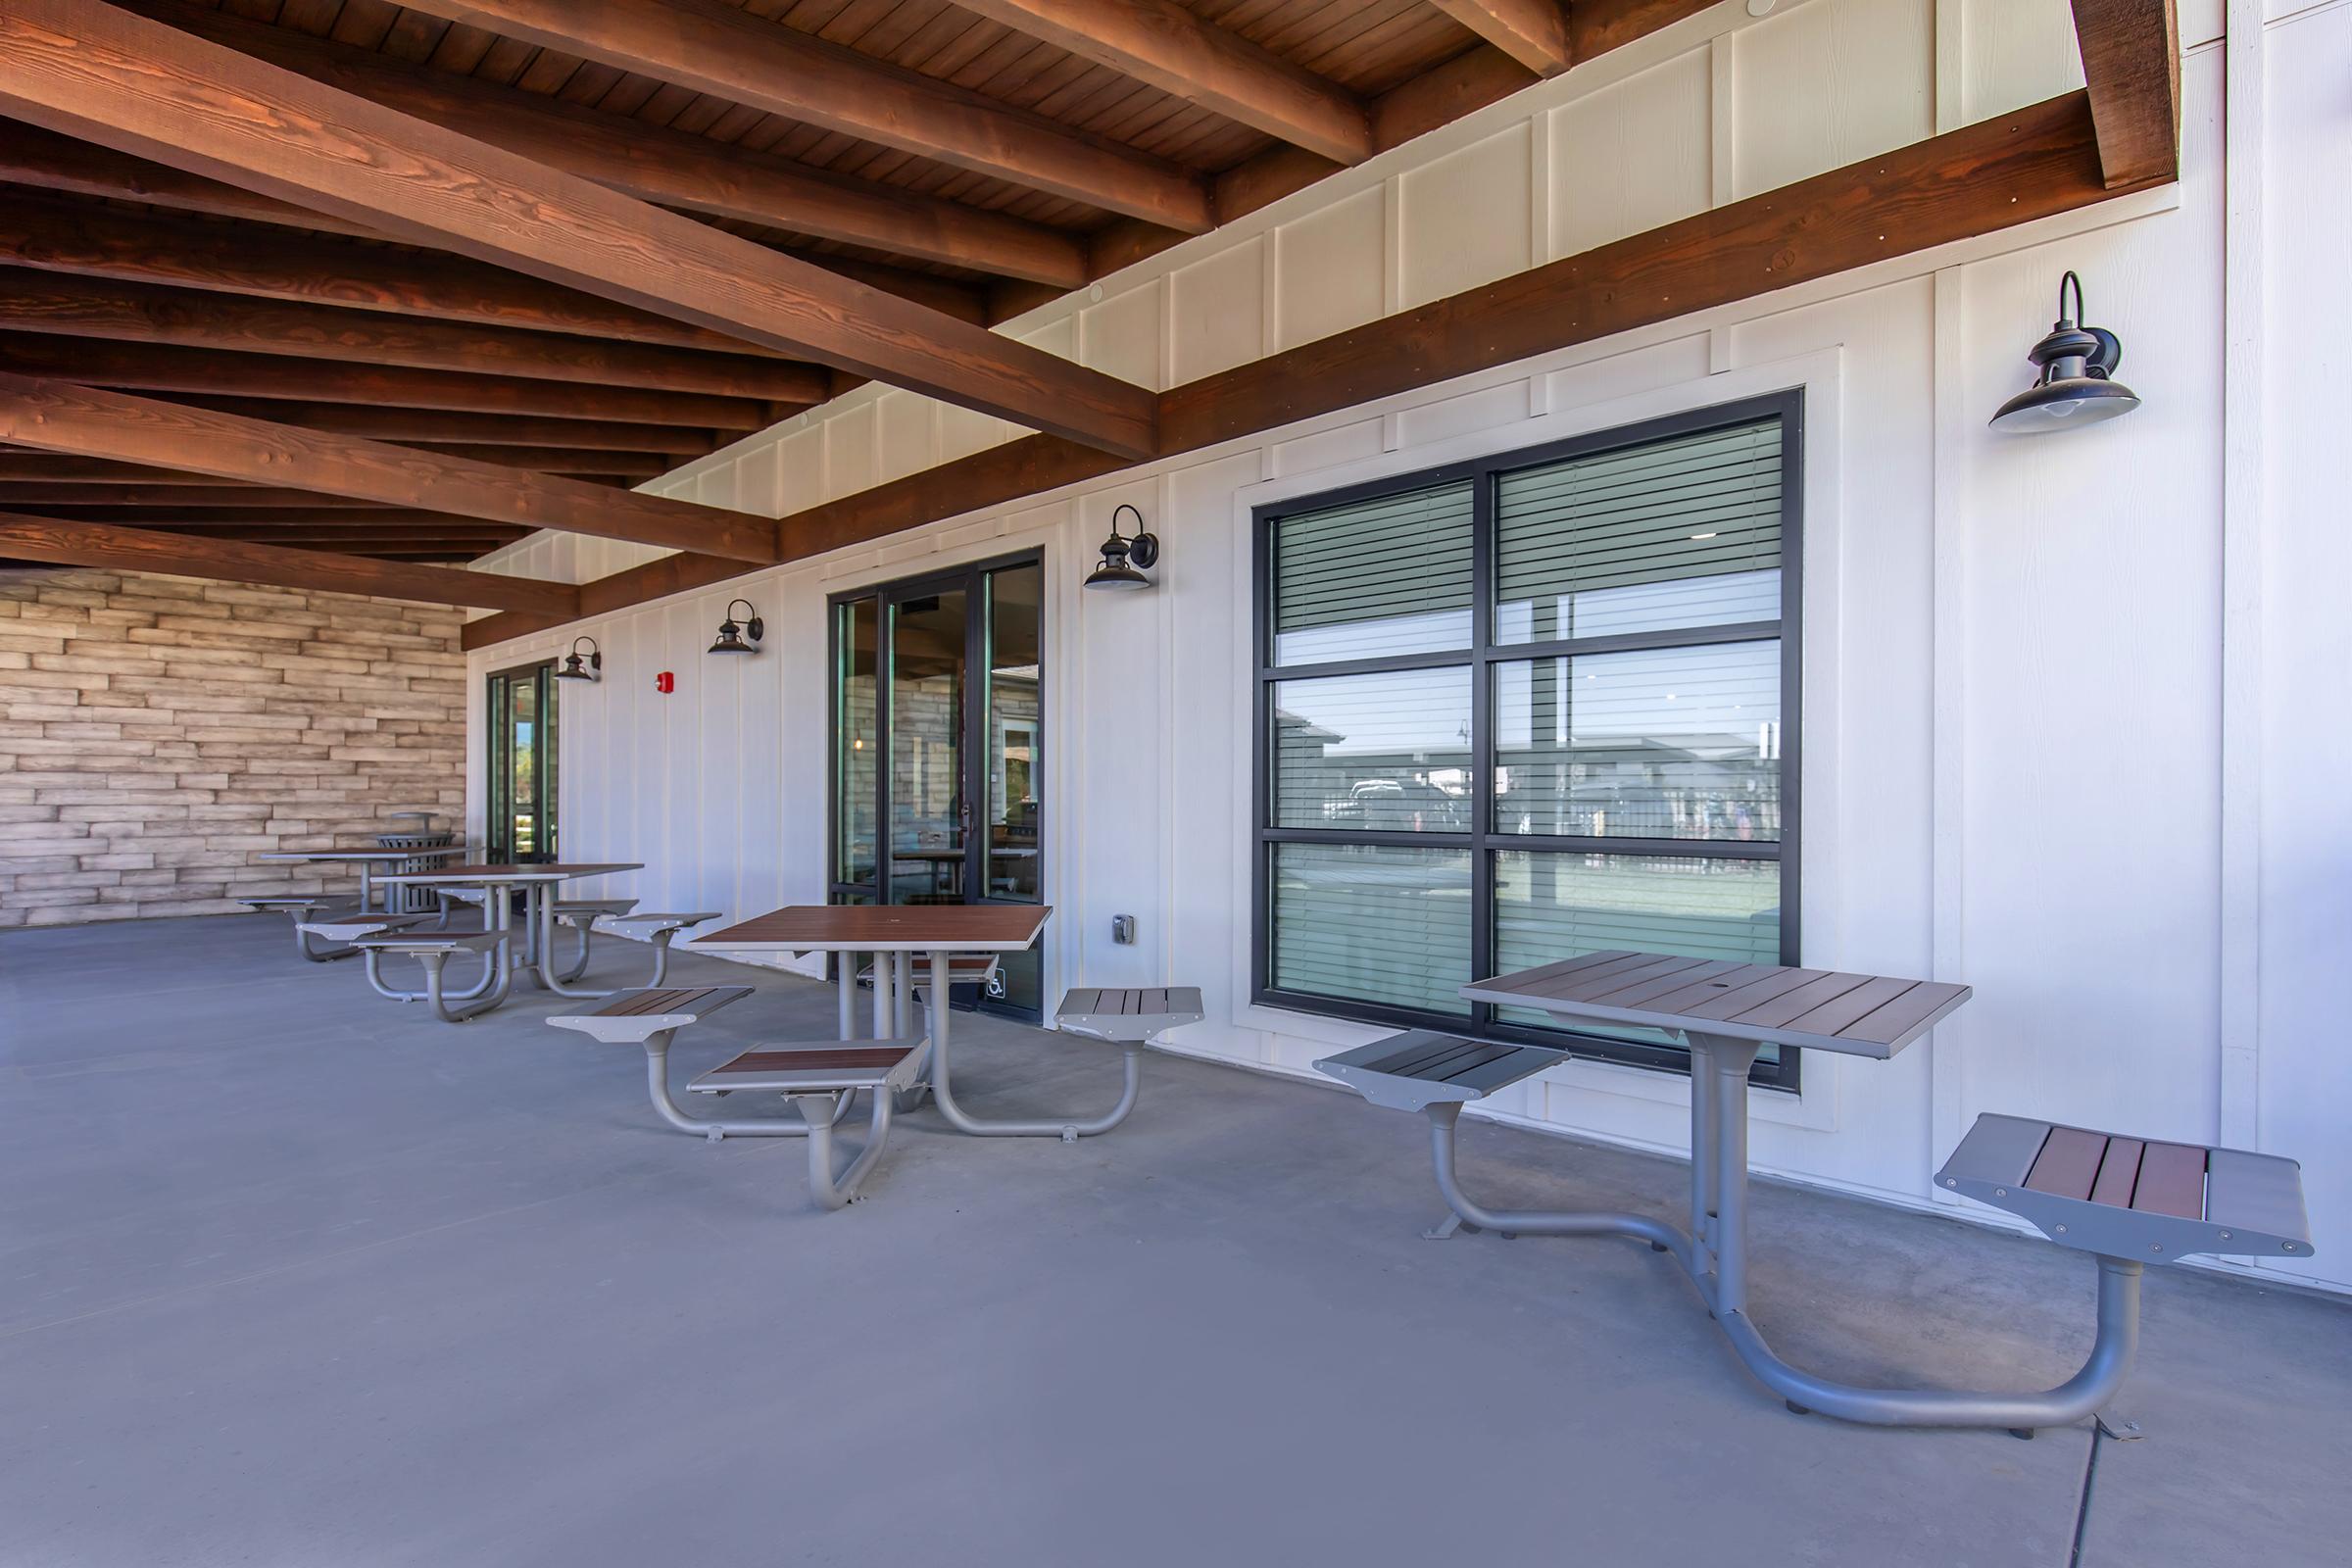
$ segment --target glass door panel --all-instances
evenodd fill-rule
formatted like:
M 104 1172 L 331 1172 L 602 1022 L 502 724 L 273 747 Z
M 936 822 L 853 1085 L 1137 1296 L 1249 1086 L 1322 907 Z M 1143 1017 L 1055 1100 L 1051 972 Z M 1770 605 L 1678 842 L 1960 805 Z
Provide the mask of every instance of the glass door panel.
M 877 678 L 879 664 L 878 603 L 871 597 L 836 605 L 836 631 L 834 880 L 871 890 L 877 878 L 878 763 L 881 756 Z
M 1034 560 L 970 568 L 891 585 L 834 602 L 832 899 L 838 903 L 1036 903 L 1041 898 L 1044 720 L 1041 701 L 1043 571 Z M 1003 979 L 982 1004 L 1036 1017 L 1042 1014 L 1042 956 L 1036 951 L 1007 956 Z
M 964 739 L 967 679 L 968 593 L 957 589 L 895 598 L 890 603 L 890 903 L 964 903 L 970 807 L 966 791 Z
M 554 739 L 556 710 L 552 684 L 553 662 L 493 673 L 488 680 L 486 709 L 489 718 L 487 847 L 493 862 L 552 861 L 557 849 L 555 751 Z

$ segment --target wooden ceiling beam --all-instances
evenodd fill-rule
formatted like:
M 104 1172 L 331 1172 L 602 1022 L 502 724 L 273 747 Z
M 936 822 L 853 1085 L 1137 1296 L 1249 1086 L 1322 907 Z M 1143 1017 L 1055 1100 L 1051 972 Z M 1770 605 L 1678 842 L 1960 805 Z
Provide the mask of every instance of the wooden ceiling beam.
M 0 319 L 12 331 L 449 371 L 695 393 L 812 407 L 830 394 L 824 369 L 784 359 L 710 353 L 544 331 L 531 331 L 81 276 L 61 275 L 0 265 Z
M 1371 126 L 1362 101 L 1345 88 L 1226 28 L 1204 22 L 1172 0 L 958 0 L 961 7 L 1014 30 L 1048 42 L 1280 139 L 1344 164 L 1362 163 L 1373 151 Z
M 1067 290 L 1088 282 L 1084 244 L 1072 234 L 985 210 L 828 172 L 790 159 L 748 151 L 687 132 L 464 76 L 170 0 L 130 0 L 128 8 L 253 56 L 650 202 L 931 262 L 949 264 Z
M 488 609 L 563 614 L 576 606 L 577 592 L 571 585 L 495 573 L 431 567 L 239 541 L 197 539 L 168 533 L 0 513 L 0 556 L 75 566 L 163 573 Z
M 251 225 L 208 222 L 62 199 L 24 198 L 0 204 L 0 262 L 52 273 L 216 292 L 321 307 L 375 312 L 500 328 L 514 328 L 714 353 L 775 358 L 773 350 L 463 258 L 393 249 Z
M 570 384 L 541 379 L 422 370 L 283 357 L 81 340 L 9 331 L 0 319 L 0 370 L 74 379 L 89 384 L 142 391 L 373 405 L 414 410 L 650 422 L 736 434 L 764 428 L 781 416 L 770 405 L 752 399 Z
M 671 458 L 671 467 L 713 449 L 717 432 L 654 423 L 521 416 L 504 416 L 401 408 L 176 394 L 171 400 L 257 418 L 402 444 L 458 443 L 660 454 Z
M 170 209 L 316 231 L 372 237 L 374 231 L 364 224 L 321 214 L 216 180 L 119 153 L 112 149 L 17 122 L 0 122 L 0 181 L 52 191 L 144 203 Z
M 2180 55 L 2175 0 L 2071 0 L 2105 180 L 2111 187 L 2176 176 L 2179 162 L 2180 108 Z
M 762 563 L 778 559 L 771 519 L 498 465 L 278 424 L 54 380 L 0 373 L 0 441 L 56 452 L 248 480 L 522 526 L 553 528 Z
M 607 0 L 590 7 L 573 0 L 413 0 L 409 8 L 652 76 L 687 89 L 1183 231 L 1200 233 L 1213 225 L 1207 192 L 1200 178 L 1174 164 L 1090 136 L 958 86 L 896 67 L 717 0 Z
M 74 520 L 143 526 L 169 525 L 198 529 L 324 531 L 338 529 L 384 533 L 424 529 L 438 535 L 460 532 L 516 532 L 515 525 L 484 524 L 463 516 L 426 510 L 389 507 L 368 510 L 336 509 L 331 505 L 310 512 L 265 508 L 242 508 L 228 505 L 99 507 L 69 505 L 42 505 L 40 514 Z M 234 492 L 223 492 L 223 497 L 233 499 Z
M 2125 193 L 2104 184 L 2087 95 L 2079 91 L 1798 181 L 1172 389 L 1160 399 L 1164 454 L 1191 453 L 1443 381 L 2083 207 Z M 1105 454 L 1052 437 L 1030 436 L 786 516 L 777 525 L 784 559 L 796 560 L 1100 477 L 1130 466 Z M 678 554 L 581 585 L 581 615 L 594 615 L 742 575 L 749 568 L 703 554 Z M 484 647 L 561 623 L 544 616 L 495 615 L 467 625 L 466 647 Z
M 1436 7 L 1538 75 L 1547 77 L 1568 70 L 1575 63 L 1564 0 L 1431 0 Z
M 400 238 L 482 260 L 777 348 L 1134 458 L 1154 451 L 1152 393 L 703 224 L 95 0 L 13 0 L 0 14 L 0 110 L 49 128 L 368 223 Z M 781 35 L 788 31 L 727 10 L 725 16 Z
M 214 482 L 178 483 L 174 475 L 163 475 L 164 482 L 15 479 L 6 466 L 0 466 L 0 509 L 113 507 L 221 507 L 315 510 L 340 508 L 362 514 L 379 510 L 379 505 L 279 487 Z M 133 474 L 159 471 L 130 469 Z

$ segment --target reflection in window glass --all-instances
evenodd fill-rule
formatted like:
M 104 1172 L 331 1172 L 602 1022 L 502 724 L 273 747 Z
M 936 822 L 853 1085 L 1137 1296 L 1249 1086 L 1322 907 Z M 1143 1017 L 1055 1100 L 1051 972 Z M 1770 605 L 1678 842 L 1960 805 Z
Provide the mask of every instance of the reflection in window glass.
M 1495 967 L 1504 974 L 1603 950 L 1623 950 L 1767 965 L 1781 963 L 1780 867 L 1776 861 L 1714 858 L 1645 857 L 1561 852 L 1499 851 L 1495 856 Z M 1498 1008 L 1498 1018 L 1549 1027 L 1554 1020 L 1537 1009 Z M 1660 1032 L 1631 1028 L 1618 1037 L 1675 1043 Z
M 989 573 L 988 692 L 989 795 L 987 897 L 1034 902 L 1039 898 L 1039 842 L 1043 751 L 1040 653 L 1042 566 L 1026 565 Z
M 1525 643 L 1776 619 L 1780 613 L 1782 431 L 1777 419 L 1589 456 L 1504 475 L 1497 482 L 1495 643 Z
M 838 605 L 835 643 L 837 660 L 835 787 L 836 815 L 835 881 L 871 885 L 876 875 L 876 768 L 880 751 L 876 721 L 877 617 L 875 601 L 868 599 Z
M 1494 665 L 1496 833 L 1769 842 L 1782 837 L 1780 776 L 1780 642 L 1763 640 L 1504 662 Z
M 1280 989 L 1404 1008 L 1461 1014 L 1469 1007 L 1455 993 L 1469 980 L 1471 856 L 1463 850 L 1285 843 L 1271 846 L 1272 984 Z
M 1280 518 L 1272 529 L 1274 659 L 1280 664 L 1306 664 L 1467 648 L 1470 640 L 1473 489 L 1462 483 Z
M 1378 831 L 1463 832 L 1471 827 L 1470 671 L 1457 666 L 1281 682 L 1274 687 L 1272 708 L 1275 820 L 1278 825 Z
M 894 600 L 890 608 L 890 723 L 891 904 L 962 903 L 967 813 L 962 767 L 967 594 L 960 589 Z

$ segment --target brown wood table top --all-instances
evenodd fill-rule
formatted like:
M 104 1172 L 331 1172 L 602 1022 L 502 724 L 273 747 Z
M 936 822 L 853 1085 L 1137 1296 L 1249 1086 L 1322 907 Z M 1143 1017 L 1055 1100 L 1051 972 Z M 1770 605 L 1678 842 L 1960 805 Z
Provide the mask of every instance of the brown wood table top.
M 1750 964 L 1609 950 L 1466 985 L 1458 993 L 1468 1000 L 1542 1009 L 1562 1020 L 1629 1024 L 1825 1050 L 1879 1058 L 1889 1057 L 1966 1001 L 1972 993 L 1963 985 L 1795 967 Z
M 441 866 L 426 870 L 382 874 L 375 879 L 379 882 L 413 884 L 450 883 L 455 884 L 508 883 L 539 881 L 550 882 L 642 869 L 642 863 L 545 863 L 467 864 Z
M 916 906 L 799 906 L 780 908 L 680 945 L 688 948 L 726 952 L 1013 952 L 1030 948 L 1052 912 L 1051 906 L 976 905 L 920 905 Z

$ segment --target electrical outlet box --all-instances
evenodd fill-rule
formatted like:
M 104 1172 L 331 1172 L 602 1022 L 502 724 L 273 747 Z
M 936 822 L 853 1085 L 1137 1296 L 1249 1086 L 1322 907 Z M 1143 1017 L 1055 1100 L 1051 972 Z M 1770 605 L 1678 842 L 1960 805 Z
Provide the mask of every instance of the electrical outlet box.
M 1130 914 L 1117 914 L 1112 917 L 1111 924 L 1112 941 L 1117 945 L 1133 945 L 1136 940 L 1136 918 Z

